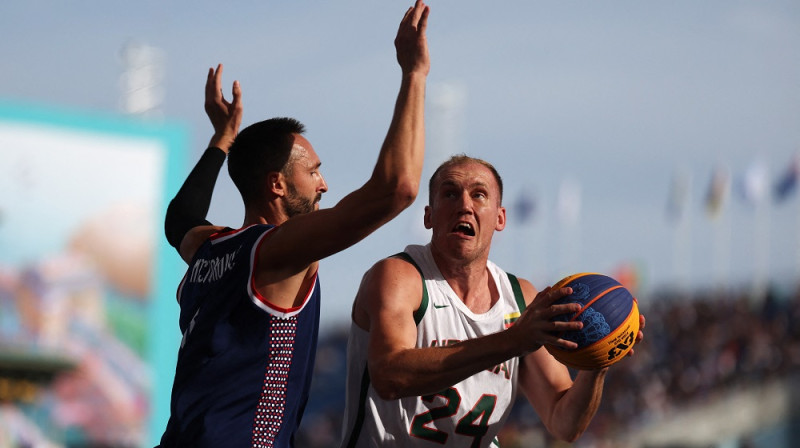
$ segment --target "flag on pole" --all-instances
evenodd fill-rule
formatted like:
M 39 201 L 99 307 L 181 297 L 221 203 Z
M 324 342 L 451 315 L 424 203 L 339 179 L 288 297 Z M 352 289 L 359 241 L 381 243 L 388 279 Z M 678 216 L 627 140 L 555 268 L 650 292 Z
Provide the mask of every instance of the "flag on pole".
M 684 214 L 689 198 L 689 190 L 690 178 L 686 172 L 678 172 L 673 176 L 670 187 L 666 213 L 667 219 L 672 222 L 677 222 L 681 220 Z
M 789 166 L 784 174 L 775 185 L 774 190 L 774 197 L 777 202 L 781 202 L 787 199 L 797 188 L 798 179 L 800 176 L 800 155 L 793 158 Z
M 737 184 L 739 193 L 744 201 L 752 205 L 756 205 L 766 198 L 769 188 L 768 171 L 766 165 L 760 161 L 756 161 L 749 166 L 743 174 L 740 180 Z
M 719 167 L 714 170 L 706 196 L 706 211 L 711 219 L 718 217 L 726 200 L 730 190 L 730 177 L 728 171 L 723 168 Z

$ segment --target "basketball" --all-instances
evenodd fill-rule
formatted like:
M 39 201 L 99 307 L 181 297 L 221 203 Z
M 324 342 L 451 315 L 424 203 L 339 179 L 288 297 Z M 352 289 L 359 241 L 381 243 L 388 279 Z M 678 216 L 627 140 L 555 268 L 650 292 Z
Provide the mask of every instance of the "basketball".
M 569 367 L 581 370 L 591 370 L 610 366 L 623 358 L 633 347 L 639 328 L 639 313 L 637 301 L 629 291 L 618 281 L 605 275 L 594 273 L 579 273 L 566 277 L 555 284 L 552 288 L 571 287 L 573 291 L 570 295 L 561 298 L 554 304 L 577 303 L 581 304 L 581 309 L 573 314 L 562 314 L 554 317 L 553 320 L 564 321 L 583 321 L 583 328 L 579 331 L 565 331 L 560 333 L 559 337 L 577 343 L 578 349 L 565 349 L 545 344 L 546 349 L 558 360 Z

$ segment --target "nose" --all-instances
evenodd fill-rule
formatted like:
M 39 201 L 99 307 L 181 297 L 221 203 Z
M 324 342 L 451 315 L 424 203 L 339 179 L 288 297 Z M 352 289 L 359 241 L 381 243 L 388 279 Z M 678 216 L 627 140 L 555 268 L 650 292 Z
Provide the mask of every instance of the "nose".
M 318 187 L 318 191 L 321 191 L 319 192 L 324 193 L 328 191 L 328 187 L 326 182 L 324 178 L 320 172 L 320 183 Z
M 471 195 L 469 191 L 465 191 L 460 194 L 459 200 L 459 207 L 461 212 L 471 212 L 472 208 L 472 199 Z

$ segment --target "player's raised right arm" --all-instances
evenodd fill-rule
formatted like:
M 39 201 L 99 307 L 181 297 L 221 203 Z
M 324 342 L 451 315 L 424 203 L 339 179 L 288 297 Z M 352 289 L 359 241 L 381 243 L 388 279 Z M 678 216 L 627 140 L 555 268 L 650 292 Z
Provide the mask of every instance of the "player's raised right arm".
M 280 268 L 289 272 L 300 271 L 312 263 L 342 250 L 358 242 L 396 216 L 413 202 L 418 192 L 424 157 L 424 106 L 426 81 L 430 66 L 426 34 L 427 21 L 429 10 L 422 0 L 417 0 L 416 4 L 405 13 L 395 39 L 397 59 L 402 71 L 402 79 L 391 122 L 371 175 L 363 186 L 347 195 L 333 207 L 294 217 L 281 225 L 271 237 L 270 248 L 262 253 L 262 267 L 275 260 L 281 260 Z M 304 247 L 301 252 L 296 247 Z

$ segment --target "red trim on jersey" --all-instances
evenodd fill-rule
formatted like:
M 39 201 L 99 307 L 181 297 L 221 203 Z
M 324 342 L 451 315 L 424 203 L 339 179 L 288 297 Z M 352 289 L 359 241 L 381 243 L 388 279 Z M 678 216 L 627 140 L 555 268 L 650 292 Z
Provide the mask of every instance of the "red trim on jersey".
M 257 224 L 252 224 L 245 227 L 238 229 L 233 229 L 226 231 L 221 231 L 211 234 L 208 239 L 212 241 L 232 235 L 236 234 L 245 230 Z
M 211 234 L 207 239 L 213 243 L 217 240 L 236 234 L 252 226 L 252 225 L 239 229 L 233 229 L 226 231 L 221 231 Z M 187 270 L 177 288 L 176 293 L 176 300 L 179 305 L 180 303 L 182 290 L 188 276 L 189 270 Z M 191 267 L 194 260 L 188 265 Z M 195 252 L 195 257 L 197 254 Z
M 261 236 L 259 242 L 254 246 L 251 258 L 251 262 L 252 266 L 250 278 L 250 288 L 252 297 L 257 300 L 260 304 L 267 308 L 280 314 L 289 316 L 297 313 L 306 305 L 316 286 L 317 281 L 318 271 L 313 274 L 313 278 L 311 284 L 302 301 L 298 306 L 287 308 L 283 308 L 271 303 L 268 299 L 258 292 L 255 283 L 255 273 L 257 270 L 258 257 L 257 255 L 261 246 L 273 230 L 277 228 L 277 226 L 270 229 Z

